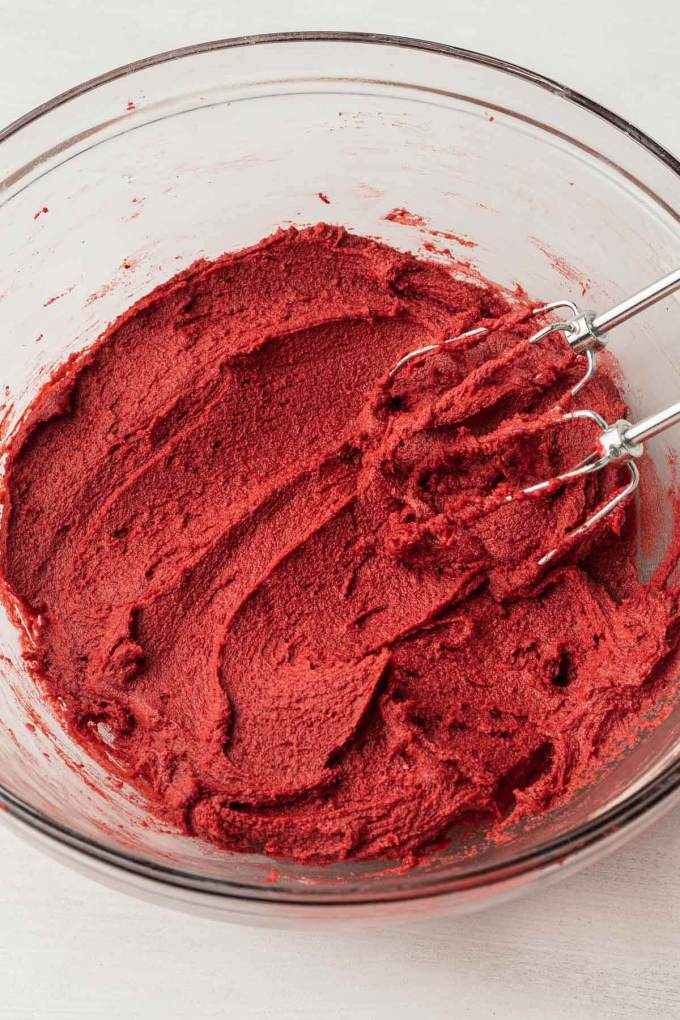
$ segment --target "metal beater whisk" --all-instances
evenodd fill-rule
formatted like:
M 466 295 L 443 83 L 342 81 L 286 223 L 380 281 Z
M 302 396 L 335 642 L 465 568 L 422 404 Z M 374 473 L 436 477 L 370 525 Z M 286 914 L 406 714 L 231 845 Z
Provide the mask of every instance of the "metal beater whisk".
M 601 430 L 592 451 L 572 469 L 554 477 L 521 489 L 517 496 L 507 495 L 504 502 L 550 490 L 563 482 L 600 471 L 615 461 L 625 463 L 630 475 L 628 483 L 577 527 L 565 535 L 565 542 L 584 534 L 622 503 L 636 490 L 640 479 L 639 469 L 634 461 L 643 454 L 643 442 L 680 422 L 680 401 L 634 425 L 623 419 L 611 424 L 595 411 L 587 409 L 576 410 L 556 417 L 555 426 L 573 420 L 586 419 L 595 423 Z M 532 314 L 539 315 L 567 307 L 572 313 L 572 319 L 548 324 L 528 339 L 534 344 L 554 332 L 561 332 L 573 351 L 586 357 L 586 373 L 571 391 L 573 397 L 592 378 L 596 365 L 596 353 L 606 346 L 606 337 L 611 330 L 680 288 L 680 269 L 677 269 L 600 315 L 580 311 L 573 302 L 566 300 L 556 301 L 535 310 Z M 389 375 L 394 376 L 398 370 L 411 360 L 439 349 L 442 345 L 432 344 L 407 353 L 392 368 Z M 443 342 L 450 345 L 461 338 L 491 332 L 487 327 L 478 327 Z M 539 565 L 544 565 L 555 556 L 558 548 L 552 548 L 539 559 Z
M 529 344 L 538 342 L 553 332 L 562 332 L 568 344 L 575 353 L 584 355 L 588 361 L 585 375 L 571 391 L 572 397 L 590 380 L 596 367 L 596 352 L 604 348 L 607 342 L 607 334 L 613 329 L 680 288 L 680 268 L 649 285 L 627 299 L 600 315 L 589 312 L 581 312 L 574 302 L 567 300 L 559 300 L 533 310 L 532 315 L 538 316 L 567 307 L 572 313 L 571 319 L 548 324 L 528 339 Z M 400 359 L 388 373 L 392 376 L 407 363 L 417 357 L 426 355 L 441 348 L 442 344 L 430 344 L 409 352 Z M 452 344 L 463 338 L 491 332 L 488 327 L 478 327 L 443 341 L 443 345 Z
M 622 419 L 610 425 L 598 413 L 588 409 L 579 410 L 562 415 L 555 424 L 578 419 L 588 419 L 596 423 L 602 430 L 591 452 L 574 468 L 551 479 L 540 482 L 520 490 L 522 495 L 531 495 L 552 488 L 561 482 L 598 472 L 615 461 L 625 463 L 630 475 L 628 483 L 586 519 L 584 523 L 565 535 L 566 542 L 584 534 L 611 512 L 634 492 L 640 481 L 639 469 L 634 461 L 644 453 L 643 443 L 647 440 L 680 422 L 680 401 L 669 407 L 634 424 Z M 555 556 L 558 548 L 552 548 L 538 560 L 539 565 L 544 565 Z M 508 495 L 506 501 L 512 501 L 518 497 Z

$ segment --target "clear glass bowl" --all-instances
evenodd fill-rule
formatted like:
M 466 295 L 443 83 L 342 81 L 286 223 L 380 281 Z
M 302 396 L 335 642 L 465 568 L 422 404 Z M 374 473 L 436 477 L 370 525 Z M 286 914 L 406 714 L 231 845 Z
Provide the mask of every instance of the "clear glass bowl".
M 427 218 L 434 227 L 475 238 L 474 258 L 485 275 L 506 285 L 519 281 L 540 298 L 580 297 L 579 281 L 588 281 L 587 305 L 602 309 L 678 263 L 680 166 L 669 154 L 629 124 L 558 84 L 496 59 L 446 46 L 388 37 L 317 33 L 227 40 L 163 54 L 111 72 L 66 93 L 20 119 L 0 134 L 0 232 L 2 237 L 0 369 L 9 430 L 56 363 L 94 340 L 103 327 L 130 303 L 192 261 L 254 242 L 281 223 L 328 219 L 418 252 L 424 236 L 417 229 L 384 220 L 389 209 L 400 205 Z M 465 858 L 457 841 L 426 864 L 401 874 L 385 863 L 312 868 L 222 852 L 158 826 L 135 791 L 121 788 L 69 738 L 24 669 L 18 630 L 1 612 L 0 793 L 8 822 L 106 881 L 191 909 L 274 923 L 302 918 L 382 917 L 410 910 L 469 909 L 600 855 L 649 822 L 680 795 L 680 708 L 675 711 L 597 783 L 512 839 Z M 677 399 L 680 386 L 679 303 L 658 306 L 616 334 L 615 347 L 633 414 L 645 414 Z M 669 536 L 671 510 L 657 507 L 640 544 L 640 570 L 651 569 Z M 649 444 L 658 474 L 670 483 L 669 451 L 680 453 L 678 430 Z

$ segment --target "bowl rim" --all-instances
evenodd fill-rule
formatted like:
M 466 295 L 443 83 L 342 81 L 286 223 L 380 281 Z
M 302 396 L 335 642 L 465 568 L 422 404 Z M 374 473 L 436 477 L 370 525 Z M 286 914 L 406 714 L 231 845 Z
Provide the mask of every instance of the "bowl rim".
M 487 865 L 465 873 L 440 876 L 422 875 L 422 882 L 414 881 L 418 871 L 405 872 L 403 887 L 365 894 L 317 886 L 306 891 L 291 892 L 273 883 L 266 886 L 221 879 L 151 861 L 146 857 L 110 847 L 50 818 L 0 784 L 0 806 L 15 821 L 52 842 L 98 864 L 165 885 L 227 899 L 285 906 L 324 907 L 371 905 L 442 896 L 488 888 L 580 858 L 599 844 L 604 844 L 624 828 L 630 828 L 645 816 L 649 820 L 680 797 L 680 756 L 635 791 L 587 823 L 521 853 L 500 865 Z M 30 110 L 0 130 L 0 143 L 55 109 L 103 85 L 153 66 L 192 56 L 247 46 L 309 42 L 382 45 L 429 52 L 505 72 L 577 105 L 609 123 L 662 162 L 669 169 L 680 178 L 680 161 L 669 151 L 632 123 L 581 93 L 537 72 L 494 56 L 448 44 L 391 34 L 337 31 L 294 31 L 237 36 L 194 44 L 158 53 L 117 67 L 70 88 Z

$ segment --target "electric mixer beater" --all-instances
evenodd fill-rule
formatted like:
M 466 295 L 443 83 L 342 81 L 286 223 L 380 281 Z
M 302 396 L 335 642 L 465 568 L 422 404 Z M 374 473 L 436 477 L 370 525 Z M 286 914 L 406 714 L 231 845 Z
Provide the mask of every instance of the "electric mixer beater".
M 563 413 L 556 419 L 556 423 L 585 419 L 594 422 L 600 430 L 592 451 L 575 467 L 554 477 L 521 489 L 518 494 L 504 496 L 505 502 L 551 490 L 560 483 L 600 471 L 615 461 L 626 464 L 629 474 L 629 481 L 580 525 L 565 535 L 567 541 L 584 534 L 633 494 L 639 484 L 640 474 L 635 462 L 644 452 L 644 442 L 680 422 L 680 401 L 634 424 L 622 419 L 611 424 L 595 411 L 586 409 Z M 549 323 L 528 339 L 528 343 L 538 343 L 551 333 L 561 332 L 572 351 L 586 358 L 586 372 L 570 392 L 573 398 L 593 376 L 596 366 L 596 353 L 606 346 L 609 332 L 647 308 L 680 289 L 680 268 L 659 279 L 600 315 L 580 311 L 573 302 L 566 300 L 556 301 L 534 310 L 532 314 L 538 316 L 564 308 L 571 310 L 572 318 Z M 488 333 L 492 330 L 487 327 L 478 327 L 438 344 L 430 344 L 409 352 L 396 363 L 388 375 L 393 376 L 407 363 L 466 337 Z M 539 559 L 539 565 L 544 565 L 555 556 L 558 548 L 552 548 Z

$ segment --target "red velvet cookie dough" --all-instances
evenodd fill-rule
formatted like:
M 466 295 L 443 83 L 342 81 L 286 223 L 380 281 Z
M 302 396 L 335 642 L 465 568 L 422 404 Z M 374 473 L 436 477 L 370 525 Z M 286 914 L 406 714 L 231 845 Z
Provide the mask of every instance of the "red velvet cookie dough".
M 146 793 L 157 815 L 226 848 L 318 862 L 382 856 L 406 860 L 472 811 L 488 825 L 545 811 L 571 794 L 617 741 L 633 731 L 663 689 L 677 638 L 677 593 L 637 581 L 633 530 L 622 511 L 542 570 L 536 563 L 619 484 L 615 472 L 580 480 L 544 497 L 504 503 L 502 495 L 574 464 L 592 437 L 585 429 L 556 426 L 555 403 L 566 399 L 583 366 L 557 337 L 535 346 L 525 343 L 537 322 L 493 286 L 460 282 L 446 269 L 330 226 L 278 232 L 255 247 L 192 267 L 136 304 L 40 393 L 12 441 L 7 465 L 0 553 L 2 573 L 27 615 L 38 618 L 37 679 L 80 741 Z M 493 326 L 491 334 L 468 338 L 387 377 L 401 353 L 481 325 Z M 625 410 L 613 382 L 601 372 L 581 400 L 613 421 Z

